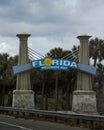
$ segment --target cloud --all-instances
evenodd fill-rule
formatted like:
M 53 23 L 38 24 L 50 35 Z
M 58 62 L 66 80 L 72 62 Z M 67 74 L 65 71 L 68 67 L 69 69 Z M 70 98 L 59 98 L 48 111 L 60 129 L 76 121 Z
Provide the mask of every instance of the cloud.
M 62 37 L 62 32 L 64 36 L 65 34 L 65 33 L 69 32 L 68 27 L 72 28 L 75 23 L 79 24 L 80 24 L 80 22 L 78 23 L 78 19 L 77 21 L 73 19 L 74 14 L 73 16 L 71 13 L 71 8 L 69 5 L 70 9 L 62 0 L 60 0 L 60 2 L 57 0 L 50 1 L 48 0 L 41 0 L 34 2 L 31 0 L 30 1 L 26 0 L 25 2 L 19 2 L 20 0 L 17 2 L 9 0 L 11 1 L 11 3 L 8 7 L 7 5 L 3 7 L 2 5 L 1 9 L 2 10 L 1 16 L 3 16 L 2 21 L 4 27 L 6 24 L 6 29 L 5 27 L 4 31 L 2 30 L 1 34 L 5 35 L 4 34 L 3 32 L 5 32 L 11 35 L 14 33 L 16 33 L 15 31 L 20 31 L 24 29 L 27 31 L 31 31 L 34 35 L 42 36 L 41 35 L 45 36 L 50 35 L 59 35 L 59 31 Z M 9 30 L 9 28 L 14 31 L 9 33 L 7 30 Z M 17 26 L 19 27 L 14 30 L 13 28 L 15 28 L 17 24 Z
M 68 48 L 69 45 L 69 49 L 75 44 L 79 43 L 79 42 L 76 38 L 76 36 L 82 33 L 87 33 L 95 37 L 97 36 L 101 38 L 103 38 L 103 33 L 104 13 L 103 15 L 104 9 L 104 0 L 93 0 L 95 1 L 89 0 L 84 1 L 82 0 L 34 0 L 27 0 L 23 1 L 19 0 L 18 1 L 10 0 L 2 0 L 4 1 L 0 1 L 0 33 L 1 39 L 4 39 L 4 42 L 0 42 L 2 46 L 0 47 L 7 46 L 4 50 L 7 51 L 9 50 L 6 48 L 13 48 L 14 51 L 17 47 L 14 47 L 9 43 L 18 42 L 16 37 L 14 36 L 18 33 L 25 32 L 31 33 L 33 35 L 28 39 L 30 39 L 32 47 L 37 49 L 44 53 L 52 47 L 59 47 Z M 41 46 L 42 48 L 46 47 L 47 48 L 42 51 Z M 43 43 L 44 41 L 45 45 Z M 6 43 L 5 45 L 3 44 Z
M 12 56 L 16 55 L 17 53 L 18 55 L 18 50 L 19 46 L 18 41 L 16 38 L 10 37 L 12 38 L 8 37 L 0 36 L 0 53 L 7 53 L 11 55 Z

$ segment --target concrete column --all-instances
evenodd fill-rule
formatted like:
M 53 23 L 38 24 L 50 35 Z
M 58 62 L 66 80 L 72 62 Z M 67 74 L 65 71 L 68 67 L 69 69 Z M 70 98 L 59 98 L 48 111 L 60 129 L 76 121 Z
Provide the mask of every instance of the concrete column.
M 76 37 L 78 38 L 80 42 L 80 46 L 79 59 L 79 64 L 84 64 L 89 65 L 89 52 L 88 39 L 92 36 L 83 35 Z M 91 75 L 87 74 L 83 72 L 78 72 L 77 81 L 77 90 L 92 90 Z
M 28 71 L 26 72 L 22 72 L 24 73 L 17 74 L 17 77 L 16 90 L 13 91 L 13 107 L 29 108 L 34 108 L 34 93 L 31 89 L 30 78 L 30 72 Z M 21 64 L 25 64 L 29 63 L 28 52 L 28 45 L 27 41 L 29 36 L 31 35 L 26 33 L 23 33 L 15 35 L 19 38 L 20 43 L 19 52 L 18 61 L 18 65 Z
M 28 54 L 28 47 L 27 46 L 28 42 L 27 44 L 28 37 L 31 35 L 29 34 L 22 33 L 20 34 L 15 35 L 19 38 L 20 42 L 19 52 L 18 61 L 18 65 L 21 64 L 25 64 L 29 63 Z M 30 72 L 24 72 L 26 73 L 21 73 L 17 75 L 17 79 L 16 90 L 31 90 L 30 81 Z
M 96 100 L 96 94 L 92 89 L 91 75 L 84 72 L 78 71 L 77 78 L 77 91 L 76 89 L 73 93 L 73 96 L 72 111 L 80 113 L 90 113 L 92 114 L 95 113 L 93 114 L 97 113 Z M 77 37 L 79 39 L 80 43 L 80 47 L 79 60 L 79 64 L 84 64 L 89 65 L 89 48 L 88 41 L 91 36 L 85 35 L 81 35 Z

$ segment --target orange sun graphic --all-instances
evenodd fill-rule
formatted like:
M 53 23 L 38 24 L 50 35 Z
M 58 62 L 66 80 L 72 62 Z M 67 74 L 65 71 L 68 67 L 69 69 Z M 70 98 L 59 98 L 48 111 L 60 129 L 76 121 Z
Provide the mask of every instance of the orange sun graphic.
M 44 60 L 44 64 L 47 66 L 51 66 L 52 64 L 52 59 L 50 58 L 45 58 Z

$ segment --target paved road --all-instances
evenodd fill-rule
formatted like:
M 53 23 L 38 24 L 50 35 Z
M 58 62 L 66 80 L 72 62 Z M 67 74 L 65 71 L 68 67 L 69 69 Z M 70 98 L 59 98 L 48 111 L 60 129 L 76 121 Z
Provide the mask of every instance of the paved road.
M 8 116 L 0 115 L 0 130 L 88 130 L 90 129 L 79 128 L 71 127 L 67 125 L 54 123 L 49 122 L 45 121 L 29 120 L 21 119 L 19 118 L 15 119 L 14 117 Z

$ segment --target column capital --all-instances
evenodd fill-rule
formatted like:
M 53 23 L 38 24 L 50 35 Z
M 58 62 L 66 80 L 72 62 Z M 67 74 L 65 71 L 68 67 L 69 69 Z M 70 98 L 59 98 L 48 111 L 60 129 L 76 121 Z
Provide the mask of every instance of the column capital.
M 86 34 L 83 34 L 76 37 L 80 40 L 89 40 L 87 39 L 91 38 L 91 36 Z
M 25 32 L 23 32 L 21 33 L 16 35 L 17 37 L 21 39 L 23 38 L 27 38 L 32 35 Z

